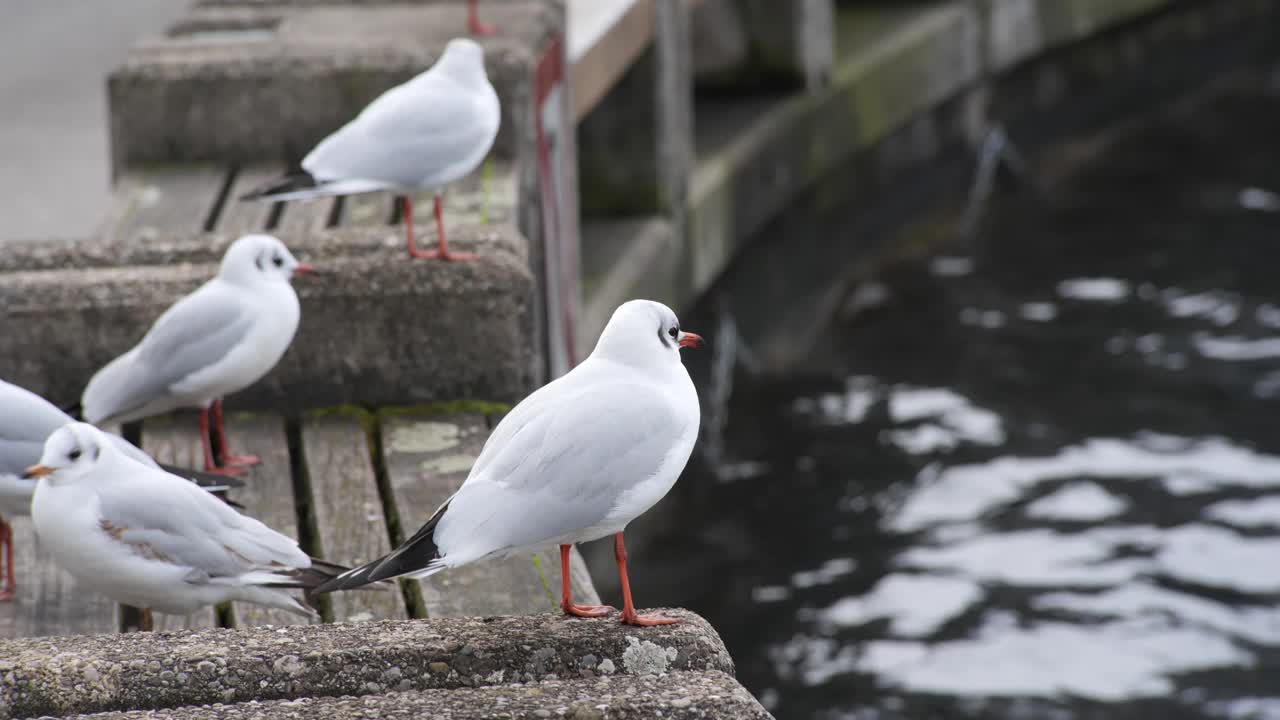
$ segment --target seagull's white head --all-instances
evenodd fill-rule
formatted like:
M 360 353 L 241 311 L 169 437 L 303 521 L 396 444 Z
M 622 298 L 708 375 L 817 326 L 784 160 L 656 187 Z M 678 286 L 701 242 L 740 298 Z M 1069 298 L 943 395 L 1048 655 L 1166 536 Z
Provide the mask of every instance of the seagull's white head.
M 47 438 L 39 463 L 27 469 L 23 477 L 30 478 L 48 477 L 59 482 L 80 480 L 92 473 L 99 464 L 115 452 L 115 448 L 104 434 L 92 425 L 80 422 L 71 422 L 57 429 Z
M 703 341 L 699 335 L 681 330 L 678 318 L 670 308 L 661 303 L 647 300 L 632 300 L 621 305 L 616 309 L 601 335 L 593 354 L 629 364 L 646 365 L 657 362 L 680 362 L 679 349 L 683 347 L 699 347 Z
M 267 282 L 288 282 L 296 274 L 313 274 L 317 272 L 312 266 L 298 262 L 279 238 L 270 235 L 250 234 L 237 239 L 227 250 L 222 261 L 219 273 L 221 279 L 241 285 L 255 285 Z
M 447 44 L 442 55 L 432 69 L 436 69 L 452 77 L 464 82 L 473 81 L 479 78 L 486 78 L 484 62 L 484 50 L 479 44 L 468 38 L 455 38 Z

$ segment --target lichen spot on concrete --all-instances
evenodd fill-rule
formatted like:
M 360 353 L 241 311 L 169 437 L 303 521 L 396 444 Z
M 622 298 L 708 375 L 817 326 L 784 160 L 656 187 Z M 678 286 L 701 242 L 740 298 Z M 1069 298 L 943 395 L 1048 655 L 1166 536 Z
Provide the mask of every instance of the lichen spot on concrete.
M 389 451 L 408 453 L 420 453 L 437 452 L 457 446 L 459 442 L 460 431 L 457 425 L 451 423 L 423 421 L 395 428 L 391 435 L 389 446 Z
M 623 653 L 622 659 L 624 667 L 631 674 L 659 674 L 667 671 L 672 661 L 676 659 L 678 652 L 677 648 L 664 648 L 649 640 L 641 641 L 630 635 L 627 639 L 628 646 Z
M 611 659 L 606 658 L 600 662 L 597 668 L 598 672 L 604 675 L 612 675 L 616 670 L 615 666 Z
M 298 656 L 290 654 L 279 658 L 274 663 L 274 671 L 291 677 L 299 675 L 303 671 L 303 666 L 298 657 Z
M 452 454 L 425 460 L 420 465 L 420 469 L 425 473 L 435 475 L 444 475 L 468 471 L 475 462 L 476 456 L 469 454 Z

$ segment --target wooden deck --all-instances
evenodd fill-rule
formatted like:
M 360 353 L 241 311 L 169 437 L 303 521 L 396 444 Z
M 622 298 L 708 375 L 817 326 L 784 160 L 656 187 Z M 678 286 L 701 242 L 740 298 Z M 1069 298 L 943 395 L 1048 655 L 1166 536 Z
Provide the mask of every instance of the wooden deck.
M 281 175 L 286 168 L 276 165 L 242 167 L 186 165 L 133 169 L 116 181 L 111 211 L 97 230 L 98 236 L 122 247 L 144 247 L 147 241 L 165 235 L 191 235 L 206 232 L 232 237 L 251 232 L 265 232 L 277 235 L 296 251 L 305 250 L 310 233 L 328 228 L 349 227 L 399 226 L 402 220 L 393 195 L 384 192 L 286 202 L 241 201 L 238 197 Z M 479 171 L 450 186 L 444 197 L 445 224 L 511 224 L 515 218 L 517 176 L 513 164 L 491 158 Z M 435 228 L 431 213 L 432 193 L 425 191 L 414 196 L 415 230 L 423 247 L 435 243 Z
M 310 554 L 347 565 L 374 558 L 411 533 L 462 483 L 498 416 L 479 412 L 446 415 L 406 409 L 387 409 L 376 413 L 346 409 L 311 414 L 300 419 L 232 413 L 227 418 L 228 439 L 236 453 L 258 454 L 264 463 L 246 476 L 246 486 L 231 495 L 248 514 L 295 538 Z M 535 556 L 490 561 L 438 574 L 424 581 L 404 581 L 397 590 L 336 593 L 326 596 L 320 609 L 325 622 L 542 612 L 556 607 L 560 575 L 558 553 L 551 547 Z M 71 577 L 53 565 L 35 541 L 28 518 L 14 521 L 19 589 L 13 602 L 0 604 L 0 637 L 117 632 L 122 613 L 116 604 L 92 592 L 80 592 Z M 194 416 L 184 415 L 143 423 L 142 447 L 162 461 L 197 467 L 202 454 Z M 156 629 L 302 624 L 308 619 L 281 611 L 236 602 L 231 608 L 208 608 L 187 616 L 155 615 Z M 576 595 L 584 602 L 597 602 L 582 558 L 575 553 L 572 570 Z

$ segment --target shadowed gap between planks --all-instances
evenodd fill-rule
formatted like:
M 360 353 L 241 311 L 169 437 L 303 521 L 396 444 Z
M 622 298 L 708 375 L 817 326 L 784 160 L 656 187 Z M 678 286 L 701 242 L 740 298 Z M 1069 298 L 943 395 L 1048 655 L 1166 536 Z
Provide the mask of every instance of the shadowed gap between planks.
M 317 547 L 327 561 L 350 566 L 358 565 L 386 554 L 391 548 L 385 511 L 374 466 L 374 452 L 370 442 L 369 424 L 372 418 L 357 411 L 305 415 L 300 424 L 298 445 L 310 490 L 311 508 L 315 523 Z M 359 621 L 409 618 L 405 599 L 393 582 L 379 589 L 342 591 L 325 595 L 335 621 Z

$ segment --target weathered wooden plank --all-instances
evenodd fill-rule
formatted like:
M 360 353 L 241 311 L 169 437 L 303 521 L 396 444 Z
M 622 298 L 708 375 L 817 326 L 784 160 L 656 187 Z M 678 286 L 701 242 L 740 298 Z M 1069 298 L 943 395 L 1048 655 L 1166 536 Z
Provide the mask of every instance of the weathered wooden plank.
M 390 551 L 389 536 L 365 429 L 361 419 L 354 415 L 328 415 L 306 418 L 302 426 L 302 444 L 310 485 L 312 509 L 322 557 L 332 562 L 349 565 L 360 564 Z M 387 590 L 341 592 L 328 595 L 335 621 L 359 621 L 408 617 L 402 593 L 392 585 Z
M 159 462 L 182 467 L 203 468 L 203 451 L 196 418 L 189 415 L 144 420 L 141 441 L 142 448 Z M 216 614 L 212 607 L 199 609 L 185 616 L 170 615 L 157 612 L 153 614 L 155 631 L 217 627 Z
M 233 452 L 239 454 L 257 455 L 263 461 L 244 477 L 245 485 L 233 491 L 231 498 L 243 506 L 242 512 L 259 520 L 273 529 L 292 538 L 299 538 L 298 519 L 284 419 L 278 416 L 234 413 L 225 417 L 227 439 Z M 298 614 L 248 603 L 233 603 L 233 615 L 236 626 L 309 624 L 310 620 Z
M 339 225 L 345 227 L 360 227 L 388 225 L 393 211 L 394 195 L 384 192 L 375 192 L 343 197 L 342 211 L 339 220 Z
M 489 424 L 485 416 L 477 413 L 448 416 L 412 416 L 393 413 L 383 413 L 383 442 L 386 466 L 400 528 L 405 535 L 413 533 L 463 482 L 489 434 Z M 558 549 L 552 547 L 538 552 L 536 564 L 530 556 L 490 560 L 435 574 L 419 583 L 429 617 L 545 612 L 557 606 L 560 572 Z M 582 559 L 575 548 L 570 564 L 576 602 L 599 603 Z
M 57 566 L 47 552 L 40 550 L 29 517 L 8 518 L 13 527 L 14 553 L 17 587 L 13 601 L 0 603 L 0 638 L 101 633 L 117 632 L 119 626 L 116 603 L 97 593 L 78 588 L 73 577 Z
M 291 201 L 285 203 L 277 223 L 271 232 L 282 239 L 293 250 L 307 247 L 311 238 L 316 233 L 325 229 L 336 198 L 332 197 Z
M 223 208 L 213 230 L 229 236 L 237 236 L 254 232 L 264 232 L 274 203 L 256 200 L 239 200 L 246 193 L 259 188 L 282 174 L 282 166 L 268 165 L 242 168 L 238 171 L 228 194 Z
M 201 232 L 219 198 L 229 172 L 226 168 L 211 166 L 185 166 L 180 168 L 160 168 L 136 171 L 127 175 L 118 183 L 114 202 L 118 209 L 111 226 L 103 229 L 113 242 L 128 246 L 144 243 L 163 235 L 185 235 Z

